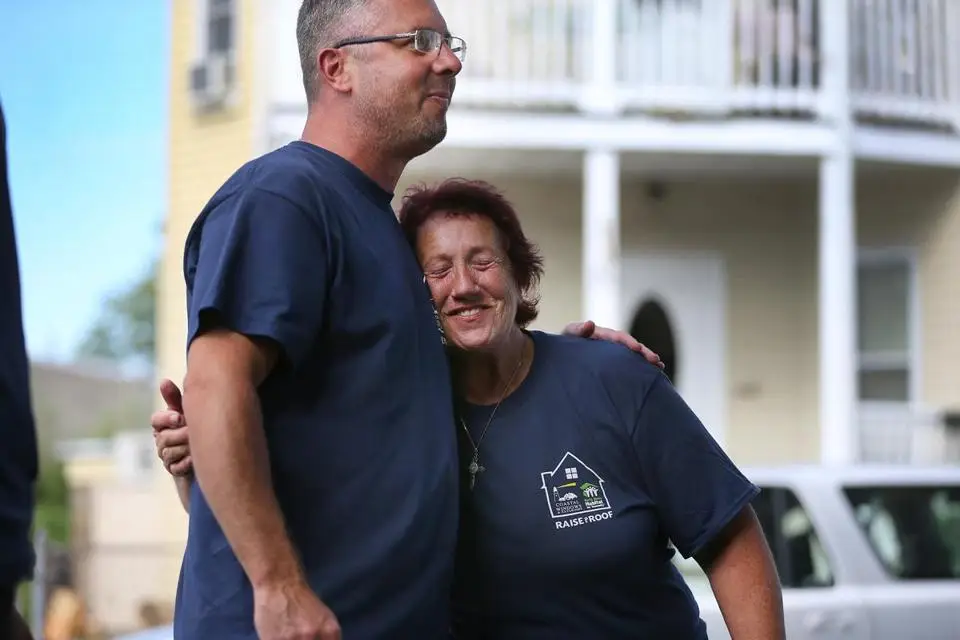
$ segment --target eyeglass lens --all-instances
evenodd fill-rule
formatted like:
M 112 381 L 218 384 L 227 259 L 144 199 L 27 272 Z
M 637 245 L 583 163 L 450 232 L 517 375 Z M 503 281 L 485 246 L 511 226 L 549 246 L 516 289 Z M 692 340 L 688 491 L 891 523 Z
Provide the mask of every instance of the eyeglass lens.
M 428 53 L 438 51 L 442 45 L 445 39 L 443 35 L 436 31 L 424 29 L 417 31 L 414 43 L 414 47 L 419 51 L 423 53 Z M 465 53 L 463 44 L 463 40 L 457 37 L 450 37 L 447 42 L 449 47 L 456 57 L 462 61 Z

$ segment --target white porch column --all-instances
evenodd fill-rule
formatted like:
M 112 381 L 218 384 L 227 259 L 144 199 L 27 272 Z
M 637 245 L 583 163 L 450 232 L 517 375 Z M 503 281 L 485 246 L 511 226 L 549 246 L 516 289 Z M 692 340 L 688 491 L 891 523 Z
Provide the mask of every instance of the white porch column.
M 848 2 L 828 2 L 821 4 L 821 31 L 824 35 L 823 93 L 822 114 L 833 127 L 836 139 L 830 151 L 821 158 L 819 176 L 819 377 L 821 447 L 821 461 L 826 464 L 843 464 L 856 461 L 858 454 L 858 397 L 856 273 L 857 259 L 854 158 L 852 150 L 853 123 L 849 97 L 848 62 L 849 58 L 848 25 Z
M 607 117 L 615 115 L 621 108 L 616 94 L 617 74 L 621 52 L 618 39 L 618 0 L 591 0 L 583 5 L 590 8 L 590 53 L 589 64 L 586 69 L 588 81 L 585 89 L 581 94 L 579 101 L 581 108 L 591 114 Z
M 820 160 L 819 211 L 819 366 L 821 461 L 825 463 L 842 464 L 856 461 L 858 449 L 857 403 L 858 399 L 856 317 L 856 259 L 855 216 L 853 198 L 853 162 L 849 152 L 832 152 Z
M 620 265 L 621 261 L 620 242 L 620 160 L 618 152 L 610 149 L 591 149 L 586 151 L 584 161 L 583 198 L 582 278 L 583 318 L 595 321 L 599 325 L 614 328 L 621 328 L 624 322 L 620 314 Z

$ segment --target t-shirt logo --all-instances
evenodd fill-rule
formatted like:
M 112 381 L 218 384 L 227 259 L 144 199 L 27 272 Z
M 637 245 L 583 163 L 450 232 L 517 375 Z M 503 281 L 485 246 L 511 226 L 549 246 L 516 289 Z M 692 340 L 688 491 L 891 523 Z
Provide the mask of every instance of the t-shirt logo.
M 554 520 L 557 530 L 612 518 L 613 512 L 604 488 L 604 480 L 576 456 L 567 451 L 553 471 L 541 473 L 542 486 L 551 516 Z

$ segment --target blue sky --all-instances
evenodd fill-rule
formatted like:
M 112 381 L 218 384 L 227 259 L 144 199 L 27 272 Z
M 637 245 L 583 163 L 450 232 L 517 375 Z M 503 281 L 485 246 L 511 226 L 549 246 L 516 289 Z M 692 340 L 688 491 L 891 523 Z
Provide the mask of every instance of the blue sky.
M 25 327 L 30 356 L 39 359 L 67 359 L 97 315 L 103 298 L 136 280 L 159 252 L 166 197 L 168 46 L 169 3 L 165 0 L 0 0 L 0 95 L 7 120 L 10 175 L 23 290 Z

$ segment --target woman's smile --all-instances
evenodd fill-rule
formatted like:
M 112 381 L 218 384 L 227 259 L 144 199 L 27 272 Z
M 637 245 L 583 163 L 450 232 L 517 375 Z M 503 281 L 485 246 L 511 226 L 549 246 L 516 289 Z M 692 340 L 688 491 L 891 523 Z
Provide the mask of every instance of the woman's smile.
M 461 307 L 449 313 L 448 316 L 455 320 L 467 322 L 475 324 L 483 319 L 488 308 L 485 306 L 474 305 L 476 306 Z

